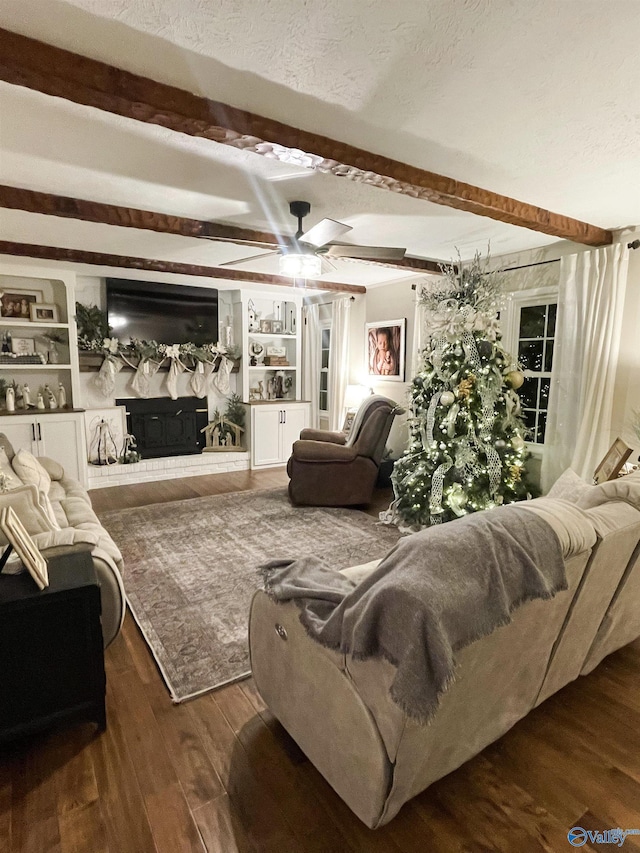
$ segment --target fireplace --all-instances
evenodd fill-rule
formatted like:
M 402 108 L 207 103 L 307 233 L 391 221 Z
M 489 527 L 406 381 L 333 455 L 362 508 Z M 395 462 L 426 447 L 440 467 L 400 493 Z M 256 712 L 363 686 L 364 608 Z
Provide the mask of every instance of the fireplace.
M 115 404 L 125 406 L 127 415 L 127 430 L 135 436 L 139 451 L 144 459 L 195 454 L 199 454 L 205 445 L 205 435 L 199 431 L 208 425 L 208 413 L 205 401 L 192 397 L 179 398 L 175 400 L 165 397 L 145 399 L 118 399 Z

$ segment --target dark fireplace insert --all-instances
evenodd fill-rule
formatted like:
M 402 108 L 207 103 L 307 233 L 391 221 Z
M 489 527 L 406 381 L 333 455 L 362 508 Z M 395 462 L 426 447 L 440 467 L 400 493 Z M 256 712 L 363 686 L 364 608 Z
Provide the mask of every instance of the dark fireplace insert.
M 208 425 L 208 414 L 206 400 L 190 397 L 179 398 L 175 400 L 165 397 L 145 399 L 118 399 L 115 404 L 125 406 L 127 415 L 127 429 L 137 439 L 137 448 L 143 459 L 195 454 L 200 453 L 205 445 L 205 435 L 199 431 Z

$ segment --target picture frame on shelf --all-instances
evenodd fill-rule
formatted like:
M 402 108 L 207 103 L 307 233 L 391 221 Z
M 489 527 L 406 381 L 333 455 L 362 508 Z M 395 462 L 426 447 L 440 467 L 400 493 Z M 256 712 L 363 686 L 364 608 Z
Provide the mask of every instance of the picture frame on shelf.
M 259 326 L 260 324 L 260 333 L 264 334 L 268 334 L 272 333 L 272 320 L 261 320 Z
M 277 335 L 281 335 L 283 332 L 283 322 L 280 320 L 275 320 L 271 322 L 271 333 Z
M 607 481 L 616 479 L 623 466 L 633 451 L 622 439 L 617 438 L 611 446 L 594 472 L 594 483 L 598 485 Z
M 0 294 L 0 315 L 2 318 L 23 320 L 31 322 L 31 306 L 42 301 L 43 295 L 41 291 L 33 290 L 27 291 L 6 291 Z
M 35 302 L 30 305 L 30 318 L 32 322 L 55 323 L 59 322 L 59 315 L 58 306 L 52 303 L 41 303 Z
M 405 382 L 405 355 L 406 317 L 397 320 L 372 322 L 365 325 L 366 333 L 366 350 L 367 376 L 380 381 L 388 381 Z
M 47 562 L 31 538 L 26 529 L 11 506 L 5 506 L 0 514 L 0 528 L 9 543 L 9 545 L 0 559 L 3 566 L 10 553 L 10 549 L 13 549 L 41 591 L 49 585 L 48 570 Z
M 32 338 L 12 337 L 11 342 L 11 353 L 18 355 L 35 355 L 35 340 Z

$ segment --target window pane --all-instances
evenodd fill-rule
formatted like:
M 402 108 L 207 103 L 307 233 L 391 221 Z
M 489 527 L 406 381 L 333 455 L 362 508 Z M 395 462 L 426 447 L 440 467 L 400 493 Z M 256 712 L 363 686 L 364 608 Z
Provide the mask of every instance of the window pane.
M 331 329 L 321 329 L 321 349 L 328 349 L 330 345 L 330 333 Z
M 524 307 L 521 309 L 520 328 L 520 338 L 540 338 L 544 337 L 546 308 L 545 304 L 540 306 L 534 306 Z
M 321 391 L 319 395 L 319 409 L 322 411 L 328 411 L 328 396 L 326 391 Z
M 535 378 L 526 378 L 519 392 L 522 407 L 525 408 L 535 409 L 537 407 L 538 399 L 538 391 L 539 379 Z
M 328 368 L 329 358 L 329 351 L 328 349 L 326 350 L 322 350 L 321 353 L 321 365 L 322 369 L 326 369 Z
M 548 307 L 547 337 L 555 337 L 555 332 L 557 309 L 557 304 L 550 304 Z
M 552 369 L 553 357 L 554 346 L 554 342 L 551 340 L 546 342 L 545 350 L 544 367 L 544 371 L 550 373 Z
M 536 440 L 540 444 L 544 443 L 546 428 L 546 421 L 547 415 L 546 411 L 540 411 L 538 418 L 538 426 Z
M 328 373 L 325 371 L 320 374 L 320 391 L 328 391 Z
M 542 371 L 543 353 L 543 348 L 544 342 L 542 341 L 521 341 L 519 347 L 518 359 L 522 364 L 524 370 L 538 371 Z
M 540 394 L 539 409 L 548 409 L 548 404 L 550 385 L 550 378 L 540 378 Z
M 523 409 L 522 411 L 522 415 L 526 428 L 531 431 L 531 436 L 533 437 L 535 428 L 535 424 L 536 414 L 535 410 Z

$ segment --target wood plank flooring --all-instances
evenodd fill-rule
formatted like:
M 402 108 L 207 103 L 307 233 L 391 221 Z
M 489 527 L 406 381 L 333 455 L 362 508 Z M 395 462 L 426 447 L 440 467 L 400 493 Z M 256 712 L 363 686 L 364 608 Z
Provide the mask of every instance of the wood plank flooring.
M 555 853 L 571 849 L 566 832 L 576 824 L 589 829 L 640 828 L 640 641 L 610 656 L 593 674 L 570 685 L 522 720 L 497 743 L 406 805 L 395 820 L 377 832 L 366 829 L 336 795 L 274 719 L 249 679 L 178 706 L 173 706 L 153 660 L 133 620 L 128 615 L 123 632 L 106 652 L 108 729 L 97 738 L 88 724 L 42 736 L 4 750 L 0 759 L 0 853 L 257 853 Z M 252 473 L 246 472 L 105 489 L 91 494 L 97 511 L 239 490 L 279 486 L 287 482 L 282 470 Z M 381 491 L 370 510 L 372 514 L 387 504 L 389 495 Z M 624 850 L 640 851 L 640 838 L 628 837 Z M 584 846 L 585 851 L 616 848 Z

